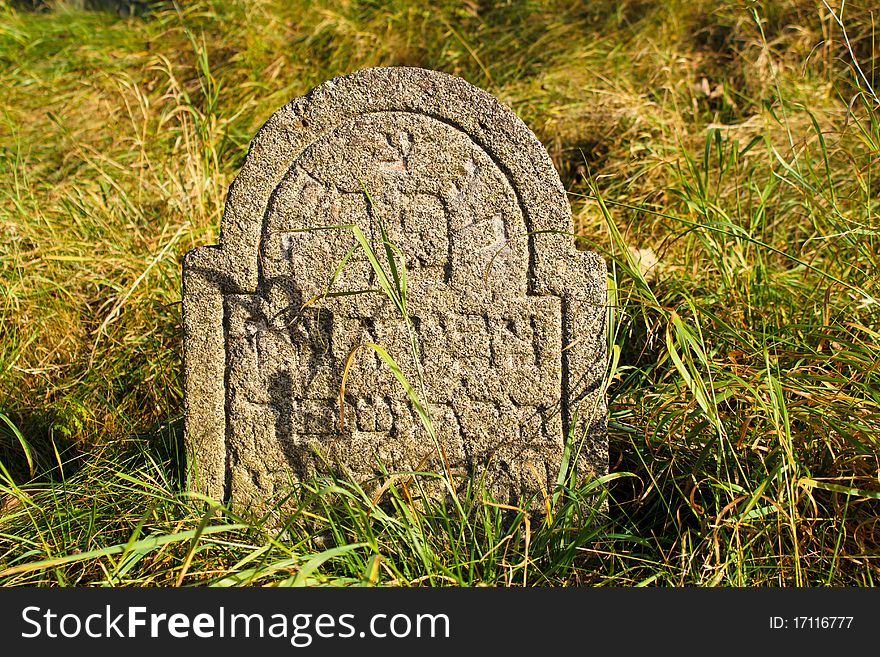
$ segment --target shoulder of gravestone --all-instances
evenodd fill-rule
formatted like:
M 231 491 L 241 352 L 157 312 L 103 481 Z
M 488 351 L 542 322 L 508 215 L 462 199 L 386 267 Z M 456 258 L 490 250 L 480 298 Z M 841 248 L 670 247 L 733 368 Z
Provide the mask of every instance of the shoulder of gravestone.
M 185 254 L 182 264 L 183 282 L 185 294 L 199 290 L 206 293 L 213 290 L 215 294 L 219 290 L 234 291 L 240 288 L 230 275 L 220 245 L 210 245 L 193 248 Z
M 606 262 L 598 253 L 591 251 L 582 252 L 572 248 L 567 259 L 567 267 L 569 271 L 569 275 L 563 282 L 562 296 L 575 297 L 600 305 L 605 305 L 607 298 L 607 280 L 608 270 Z
M 220 245 L 209 245 L 196 247 L 190 250 L 184 255 L 182 263 L 184 271 L 210 268 L 211 269 L 216 268 L 219 264 L 220 252 L 221 250 Z
M 534 265 L 537 273 L 536 290 L 538 294 L 556 296 L 574 301 L 580 300 L 604 305 L 607 297 L 607 276 L 608 270 L 606 262 L 598 253 L 591 251 L 578 251 L 572 243 L 568 248 L 542 253 L 538 252 Z

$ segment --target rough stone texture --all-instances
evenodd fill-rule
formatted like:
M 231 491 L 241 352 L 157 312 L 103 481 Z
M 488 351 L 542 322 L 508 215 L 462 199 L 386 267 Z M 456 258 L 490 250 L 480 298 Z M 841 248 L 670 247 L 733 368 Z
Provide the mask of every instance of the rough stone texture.
M 600 390 L 605 361 L 606 266 L 599 256 L 574 249 L 570 211 L 563 188 L 545 150 L 525 125 L 489 94 L 454 76 L 415 68 L 374 68 L 331 80 L 277 111 L 259 132 L 227 198 L 219 245 L 193 249 L 183 261 L 184 361 L 189 487 L 212 497 L 260 507 L 289 492 L 291 484 L 327 467 L 343 467 L 367 484 L 390 472 L 451 471 L 455 486 L 463 486 L 467 476 L 480 476 L 497 501 L 512 504 L 525 495 L 540 507 L 542 490 L 554 489 L 570 424 L 582 479 L 607 472 L 606 407 Z M 409 324 L 386 296 L 378 293 L 338 294 L 379 288 L 375 273 L 348 225 L 359 225 L 384 261 L 379 221 L 406 260 Z M 372 348 L 359 348 L 352 357 L 341 410 L 339 396 L 346 360 L 355 348 L 368 342 L 383 345 L 415 386 L 420 370 L 440 449 L 431 440 L 398 380 Z M 408 324 L 421 357 L 417 367 Z

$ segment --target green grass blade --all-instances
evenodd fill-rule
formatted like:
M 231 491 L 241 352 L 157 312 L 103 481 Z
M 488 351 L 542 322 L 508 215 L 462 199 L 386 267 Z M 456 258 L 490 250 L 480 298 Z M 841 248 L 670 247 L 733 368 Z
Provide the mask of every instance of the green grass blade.
M 30 477 L 34 477 L 34 462 L 30 447 L 28 443 L 22 434 L 9 417 L 2 413 L 0 413 L 0 419 L 6 424 L 18 441 L 24 453 L 28 465 Z

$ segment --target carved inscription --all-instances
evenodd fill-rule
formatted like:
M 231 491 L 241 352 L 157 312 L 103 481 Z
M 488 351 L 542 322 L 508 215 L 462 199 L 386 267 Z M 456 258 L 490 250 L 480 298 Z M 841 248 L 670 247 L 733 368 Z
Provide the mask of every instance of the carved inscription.
M 274 193 L 264 229 L 258 294 L 226 296 L 227 396 L 233 496 L 253 489 L 253 482 L 289 484 L 290 470 L 299 478 L 311 476 L 322 458 L 335 458 L 359 476 L 381 475 L 380 465 L 392 470 L 424 469 L 436 451 L 398 380 L 373 349 L 357 347 L 374 342 L 387 350 L 414 386 L 420 379 L 445 456 L 458 472 L 473 472 L 494 459 L 499 465 L 492 478 L 496 487 L 519 490 L 523 476 L 535 479 L 524 462 L 544 468 L 540 450 L 560 445 L 563 436 L 559 411 L 562 342 L 560 299 L 527 295 L 528 243 L 522 212 L 506 179 L 485 152 L 461 132 L 429 117 L 404 112 L 360 116 L 312 145 L 293 163 Z M 380 219 L 406 262 L 408 308 L 415 335 L 379 288 L 376 275 L 349 226 L 357 225 L 372 241 L 379 256 L 385 258 L 379 227 Z M 346 360 L 356 348 L 346 381 L 344 425 L 340 425 L 339 393 Z M 238 449 L 263 453 L 264 460 L 235 462 Z M 412 337 L 420 357 L 420 373 L 413 356 Z

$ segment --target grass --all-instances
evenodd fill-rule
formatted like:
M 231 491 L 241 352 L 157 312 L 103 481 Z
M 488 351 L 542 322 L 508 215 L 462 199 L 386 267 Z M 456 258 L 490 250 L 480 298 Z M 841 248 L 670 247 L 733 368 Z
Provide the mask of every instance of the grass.
M 810 2 L 581 2 L 439 3 L 433 13 L 411 0 L 328 2 L 198 0 L 179 7 L 159 3 L 141 18 L 64 7 L 30 13 L 0 1 L 0 464 L 0 583 L 7 585 L 524 585 L 873 586 L 880 566 L 880 381 L 877 344 L 880 339 L 878 189 L 880 131 L 875 20 L 871 4 Z M 514 109 L 545 143 L 568 189 L 582 245 L 602 252 L 609 264 L 609 434 L 612 476 L 585 489 L 568 490 L 544 522 L 486 502 L 476 483 L 460 500 L 462 513 L 413 502 L 422 479 L 393 477 L 378 501 L 342 477 L 311 482 L 292 492 L 297 508 L 280 526 L 211 506 L 181 490 L 180 258 L 192 246 L 216 243 L 224 196 L 259 125 L 278 107 L 329 77 L 369 65 L 411 64 L 452 72 L 488 90 Z

